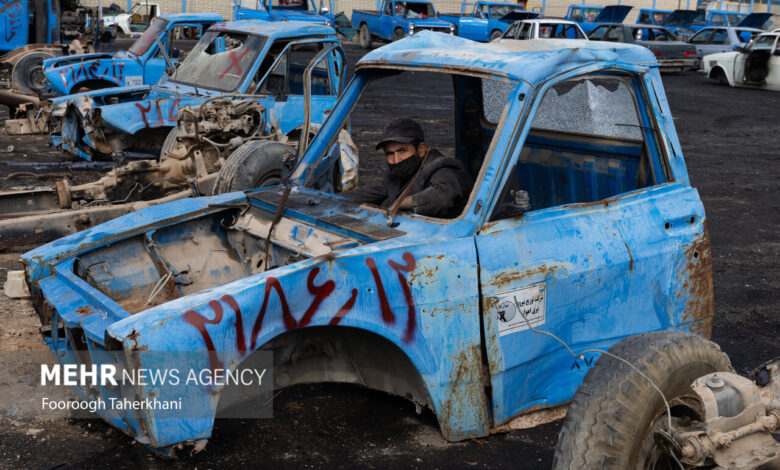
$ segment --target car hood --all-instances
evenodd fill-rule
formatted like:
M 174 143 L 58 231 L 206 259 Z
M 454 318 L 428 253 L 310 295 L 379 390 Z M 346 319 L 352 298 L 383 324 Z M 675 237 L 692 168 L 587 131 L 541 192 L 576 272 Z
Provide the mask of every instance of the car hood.
M 772 15 L 771 13 L 751 13 L 739 23 L 736 25 L 739 27 L 746 27 L 759 28 L 765 24 L 769 20 Z
M 98 112 L 105 126 L 124 133 L 133 134 L 144 128 L 173 127 L 177 124 L 179 109 L 185 106 L 194 106 L 200 104 L 209 97 L 204 96 L 155 94 L 153 98 L 108 105 L 97 106 L 93 107 L 93 113 Z
M 705 55 L 702 59 L 702 63 L 706 64 L 711 61 L 724 62 L 730 62 L 741 53 L 734 51 L 727 52 L 722 52 L 713 54 Z
M 626 17 L 632 8 L 632 6 L 618 5 L 605 6 L 598 15 L 594 18 L 593 22 L 596 23 L 610 22 L 621 23 Z

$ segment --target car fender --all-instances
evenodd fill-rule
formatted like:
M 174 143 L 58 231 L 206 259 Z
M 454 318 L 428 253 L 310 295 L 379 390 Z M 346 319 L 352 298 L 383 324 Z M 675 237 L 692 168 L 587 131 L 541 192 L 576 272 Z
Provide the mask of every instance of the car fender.
M 488 434 L 489 426 L 480 345 L 480 331 L 475 250 L 474 245 L 462 239 L 440 244 L 399 247 L 364 246 L 345 251 L 336 258 L 322 257 L 310 259 L 257 274 L 175 300 L 128 317 L 110 326 L 106 334 L 120 343 L 127 354 L 142 354 L 158 351 L 196 351 L 201 356 L 190 358 L 212 368 L 231 368 L 239 364 L 255 351 L 287 334 L 304 334 L 303 330 L 314 327 L 333 332 L 358 330 L 390 342 L 401 357 L 407 358 L 422 381 L 427 397 L 416 397 L 418 401 L 425 402 L 436 412 L 445 439 L 456 440 Z M 203 414 L 180 426 L 189 434 L 176 436 L 170 443 L 198 438 L 209 432 L 217 405 L 213 390 L 204 387 L 188 391 L 189 409 L 203 409 Z M 176 391 L 154 389 L 157 399 L 173 398 Z M 169 428 L 164 435 L 151 435 L 152 441 L 167 444 L 171 436 Z M 384 377 L 385 383 L 410 378 Z M 147 428 L 153 433 L 160 423 L 151 422 Z
M 100 107 L 101 118 L 105 124 L 116 130 L 129 134 L 134 134 L 143 129 L 176 126 L 179 114 L 179 109 L 184 106 L 190 106 L 197 105 L 205 101 L 206 97 L 191 97 L 183 94 L 181 97 L 168 97 L 115 104 Z

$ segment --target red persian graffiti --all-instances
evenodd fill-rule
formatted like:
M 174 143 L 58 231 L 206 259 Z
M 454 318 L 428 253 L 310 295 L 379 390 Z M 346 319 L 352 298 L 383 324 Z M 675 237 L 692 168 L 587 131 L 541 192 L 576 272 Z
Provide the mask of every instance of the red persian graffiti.
M 403 340 L 408 343 L 412 341 L 416 326 L 415 315 L 416 313 L 414 301 L 408 282 L 402 272 L 411 272 L 416 268 L 416 263 L 413 255 L 408 252 L 404 252 L 402 257 L 406 264 L 404 265 L 388 259 L 388 264 L 395 270 L 404 295 L 408 310 L 407 315 L 407 326 Z M 383 321 L 387 324 L 393 324 L 395 321 L 395 316 L 390 306 L 384 286 L 380 276 L 374 259 L 369 257 L 365 262 L 371 272 L 377 287 L 377 294 L 379 298 Z
M 276 277 L 271 276 L 266 279 L 263 301 L 251 330 L 249 350 L 254 350 L 257 345 L 257 339 L 261 332 L 271 293 L 275 291 L 282 311 L 282 322 L 287 330 L 308 326 L 311 322 L 324 300 L 332 294 L 336 288 L 336 283 L 330 279 L 319 285 L 315 284 L 315 280 L 320 271 L 320 267 L 314 267 L 309 271 L 307 279 L 307 289 L 314 298 L 304 313 L 300 320 L 296 320 L 291 311 L 282 285 Z M 403 338 L 404 343 L 412 342 L 416 328 L 416 309 L 411 290 L 404 273 L 412 272 L 416 266 L 415 257 L 406 251 L 402 256 L 404 264 L 388 259 L 388 265 L 396 272 L 407 306 L 407 323 Z M 207 324 L 216 325 L 223 320 L 223 308 L 219 301 L 213 300 L 208 303 L 214 314 L 214 318 L 210 319 L 193 310 L 187 311 L 184 315 L 184 320 L 199 331 L 210 354 L 210 361 L 212 368 L 219 368 L 223 365 L 216 356 L 214 343 L 206 328 Z M 395 322 L 395 315 L 389 304 L 385 288 L 374 259 L 369 257 L 365 262 L 375 281 L 383 323 L 390 325 Z M 224 295 L 219 300 L 226 303 L 235 313 L 236 347 L 241 354 L 245 355 L 247 351 L 242 314 L 239 305 L 231 295 Z M 350 297 L 327 323 L 332 326 L 337 325 L 354 308 L 359 290 L 352 288 Z M 151 105 L 145 111 L 151 110 Z

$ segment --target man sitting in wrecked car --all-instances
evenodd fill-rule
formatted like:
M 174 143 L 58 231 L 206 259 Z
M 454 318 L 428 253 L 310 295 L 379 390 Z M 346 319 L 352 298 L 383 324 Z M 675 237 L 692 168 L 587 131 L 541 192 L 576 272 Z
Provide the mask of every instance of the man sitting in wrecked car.
M 464 166 L 459 160 L 445 156 L 436 149 L 429 149 L 425 143 L 423 129 L 416 121 L 406 118 L 392 120 L 386 127 L 376 148 L 384 151 L 388 167 L 383 176 L 381 184 L 361 187 L 343 195 L 352 200 L 381 206 L 383 208 L 410 210 L 417 214 L 441 218 L 455 218 L 461 213 L 467 201 L 473 183 Z

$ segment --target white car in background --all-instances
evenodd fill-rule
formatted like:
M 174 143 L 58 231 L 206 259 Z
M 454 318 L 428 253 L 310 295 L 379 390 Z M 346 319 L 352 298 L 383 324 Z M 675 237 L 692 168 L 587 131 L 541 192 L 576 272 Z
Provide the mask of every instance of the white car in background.
M 500 39 L 579 39 L 586 40 L 588 39 L 581 27 L 576 22 L 559 19 L 546 19 L 529 19 L 516 21 L 507 29 Z
M 702 65 L 707 77 L 735 87 L 749 87 L 780 91 L 780 50 L 778 43 L 780 36 L 780 32 L 773 32 L 759 35 L 744 48 L 738 48 L 734 51 L 707 55 L 702 59 Z

